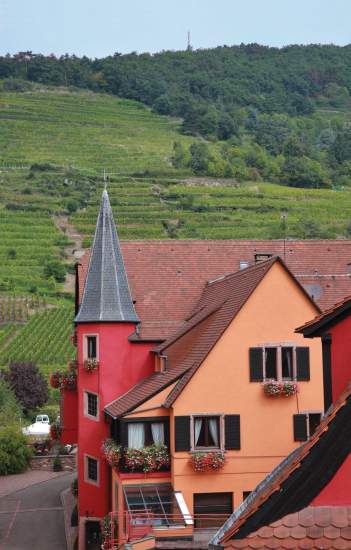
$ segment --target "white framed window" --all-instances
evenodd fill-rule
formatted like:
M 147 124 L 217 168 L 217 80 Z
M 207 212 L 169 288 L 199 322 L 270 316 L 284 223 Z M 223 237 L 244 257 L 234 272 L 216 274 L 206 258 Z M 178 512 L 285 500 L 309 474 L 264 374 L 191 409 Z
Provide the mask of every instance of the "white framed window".
M 270 345 L 262 346 L 263 360 L 263 379 L 266 380 L 289 381 L 293 381 L 297 379 L 296 358 L 296 346 L 287 344 L 280 345 Z
M 210 449 L 224 450 L 224 415 L 220 414 L 195 414 L 191 416 L 191 451 Z
M 94 485 L 99 486 L 100 477 L 99 476 L 99 460 L 92 456 L 85 454 L 84 457 L 84 478 L 86 482 Z
M 99 339 L 97 334 L 86 334 L 84 335 L 83 344 L 83 352 L 84 360 L 91 359 L 99 360 Z
M 88 391 L 84 391 L 84 416 L 88 417 L 94 420 L 99 420 L 99 399 L 98 394 Z

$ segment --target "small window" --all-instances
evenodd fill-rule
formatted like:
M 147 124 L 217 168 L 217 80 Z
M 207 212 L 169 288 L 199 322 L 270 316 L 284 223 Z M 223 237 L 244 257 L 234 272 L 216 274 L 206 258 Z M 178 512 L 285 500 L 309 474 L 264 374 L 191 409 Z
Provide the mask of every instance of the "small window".
M 308 434 L 310 438 L 312 436 L 318 427 L 321 421 L 321 413 L 311 413 L 309 414 L 308 415 L 308 421 L 309 427 L 308 425 L 309 430 Z
M 244 491 L 243 494 L 243 501 L 245 500 L 250 496 L 251 492 L 252 491 Z
M 219 416 L 200 416 L 198 417 L 194 417 L 194 422 L 193 426 L 194 430 L 194 449 L 205 448 L 220 448 L 220 420 Z
M 85 409 L 86 414 L 93 417 L 97 417 L 98 415 L 98 397 L 95 393 L 86 392 L 85 397 L 86 398 Z
M 131 422 L 127 424 L 128 428 L 128 447 L 135 449 L 141 449 L 146 446 L 157 445 L 165 445 L 165 429 L 164 422 Z
M 86 456 L 86 480 L 89 481 L 96 483 L 98 482 L 98 462 L 96 459 L 89 456 Z
M 95 336 L 87 336 L 87 358 L 90 359 L 97 359 L 97 337 Z
M 277 380 L 278 378 L 277 365 L 277 348 L 266 348 L 265 351 L 265 378 L 270 379 Z
M 282 379 L 285 380 L 293 380 L 294 376 L 293 371 L 293 348 L 291 347 L 282 347 Z

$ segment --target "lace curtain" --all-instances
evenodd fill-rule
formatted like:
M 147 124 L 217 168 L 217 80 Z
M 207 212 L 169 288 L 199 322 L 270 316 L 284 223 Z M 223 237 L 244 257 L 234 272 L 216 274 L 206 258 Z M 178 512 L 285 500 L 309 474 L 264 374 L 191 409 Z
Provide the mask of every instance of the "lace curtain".
M 151 429 L 153 441 L 155 445 L 163 445 L 164 443 L 164 424 L 162 423 L 152 423 L 151 425 Z
M 128 423 L 128 447 L 135 449 L 141 449 L 144 447 L 145 439 L 144 425 L 141 423 Z
M 203 419 L 198 418 L 199 419 L 195 419 L 194 429 L 195 433 L 195 447 L 198 443 L 203 421 L 201 420 Z
M 213 440 L 214 444 L 215 447 L 219 447 L 219 440 L 218 427 L 218 423 L 216 419 L 210 419 L 209 422 L 209 428 L 210 434 Z

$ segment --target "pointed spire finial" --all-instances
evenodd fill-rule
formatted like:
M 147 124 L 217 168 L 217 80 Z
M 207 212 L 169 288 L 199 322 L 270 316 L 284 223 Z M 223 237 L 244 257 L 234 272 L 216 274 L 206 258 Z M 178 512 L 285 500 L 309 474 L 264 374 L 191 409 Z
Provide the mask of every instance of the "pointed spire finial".
M 126 322 L 139 323 L 130 292 L 127 275 L 125 269 L 121 250 L 107 190 L 103 190 L 92 250 L 81 303 L 75 322 Z
M 108 179 L 107 175 L 106 174 L 106 170 L 104 167 L 104 190 L 107 191 Z

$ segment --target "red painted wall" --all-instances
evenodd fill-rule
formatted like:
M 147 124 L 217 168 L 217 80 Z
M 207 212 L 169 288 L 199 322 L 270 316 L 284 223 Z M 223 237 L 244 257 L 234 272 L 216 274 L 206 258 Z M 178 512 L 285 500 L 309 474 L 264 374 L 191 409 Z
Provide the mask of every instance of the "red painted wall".
M 79 324 L 77 328 L 78 342 L 78 414 L 79 418 L 78 447 L 79 508 L 80 516 L 93 517 L 102 517 L 110 511 L 109 498 L 110 484 L 108 468 L 101 454 L 101 445 L 104 439 L 108 437 L 110 428 L 105 419 L 103 410 L 106 405 L 127 391 L 139 381 L 153 372 L 154 368 L 154 358 L 150 351 L 152 343 L 146 344 L 132 343 L 128 341 L 128 336 L 134 332 L 135 328 L 134 324 L 126 323 L 110 323 L 92 324 Z M 83 365 L 83 338 L 84 334 L 97 334 L 99 338 L 99 360 L 100 364 L 97 370 L 91 373 L 85 371 Z M 84 481 L 84 458 L 86 454 L 100 460 L 100 476 L 99 487 Z M 85 390 L 98 393 L 100 417 L 99 421 L 84 417 L 84 394 Z
M 341 505 L 350 506 L 351 504 L 351 454 L 346 459 L 333 478 L 329 483 L 313 501 L 312 500 L 311 506 L 343 506 Z
M 332 387 L 333 403 L 337 399 L 348 383 L 351 379 L 351 316 L 340 322 L 328 331 L 331 335 L 332 339 L 331 347 L 332 383 Z
M 61 410 L 61 424 L 62 428 L 61 443 L 64 444 L 74 444 L 78 443 L 78 392 L 74 390 L 61 390 L 61 397 L 62 401 Z

